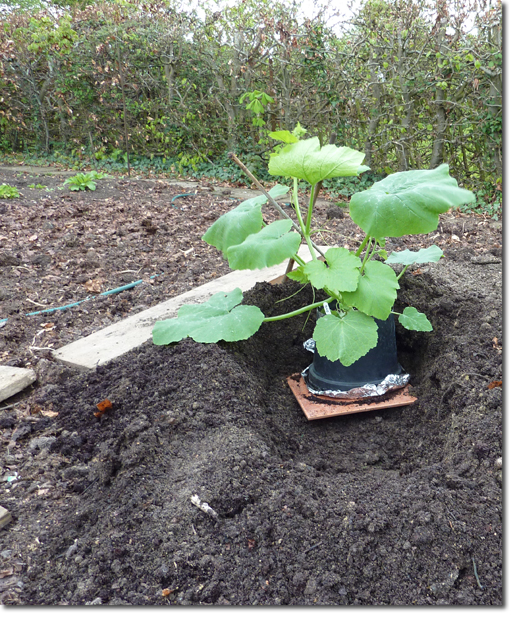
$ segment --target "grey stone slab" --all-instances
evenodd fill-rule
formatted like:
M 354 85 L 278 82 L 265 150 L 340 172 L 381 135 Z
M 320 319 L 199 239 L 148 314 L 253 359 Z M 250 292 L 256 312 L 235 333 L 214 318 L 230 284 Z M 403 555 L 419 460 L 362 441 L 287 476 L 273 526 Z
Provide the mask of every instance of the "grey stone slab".
M 235 271 L 136 314 L 54 351 L 53 356 L 58 360 L 70 366 L 86 370 L 102 365 L 139 346 L 151 338 L 153 327 L 156 321 L 175 317 L 179 308 L 184 304 L 195 304 L 203 302 L 219 291 L 231 291 L 238 287 L 243 291 L 251 289 L 257 282 L 270 281 L 284 274 L 287 262 L 275 266 L 255 271 Z M 300 256 L 307 259 L 309 254 L 307 247 L 302 245 L 299 252 Z
M 0 368 L 0 401 L 10 398 L 34 382 L 37 378 L 37 377 L 34 371 L 30 369 L 7 366 L 2 365 Z

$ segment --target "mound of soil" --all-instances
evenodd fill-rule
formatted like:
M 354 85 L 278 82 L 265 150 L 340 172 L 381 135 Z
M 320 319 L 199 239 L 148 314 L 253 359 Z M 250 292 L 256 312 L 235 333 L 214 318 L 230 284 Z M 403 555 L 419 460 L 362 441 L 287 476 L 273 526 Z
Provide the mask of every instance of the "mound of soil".
M 4 453 L 1 504 L 10 510 L 14 522 L 0 530 L 2 602 L 11 605 L 502 605 L 502 387 L 501 263 L 487 250 L 480 250 L 491 238 L 441 230 L 437 242 L 445 249 L 446 259 L 403 276 L 397 309 L 411 303 L 431 318 L 434 333 L 414 333 L 397 326 L 399 360 L 409 373 L 416 402 L 410 406 L 308 422 L 284 380 L 312 362 L 303 345 L 314 327 L 301 316 L 285 322 L 266 324 L 250 340 L 233 344 L 202 345 L 189 340 L 165 348 L 147 344 L 94 371 L 43 380 L 0 413 Z M 280 285 L 259 284 L 244 297 L 270 315 L 290 310 L 310 294 L 290 282 Z M 352 223 L 346 218 L 325 221 L 357 243 Z M 113 407 L 98 418 L 96 405 L 107 398 Z M 214 511 L 196 506 L 190 499 L 195 496 Z M 482 221 L 463 217 L 476 230 Z M 190 238 L 204 233 L 198 224 Z

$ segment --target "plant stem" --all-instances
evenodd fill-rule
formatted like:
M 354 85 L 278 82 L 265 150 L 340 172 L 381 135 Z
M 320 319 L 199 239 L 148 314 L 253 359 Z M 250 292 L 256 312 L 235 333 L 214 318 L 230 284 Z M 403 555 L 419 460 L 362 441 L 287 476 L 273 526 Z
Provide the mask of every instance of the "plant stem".
M 258 188 L 267 198 L 271 204 L 283 217 L 291 220 L 294 228 L 300 233 L 310 247 L 310 245 L 324 258 L 324 253 L 316 244 L 303 234 L 302 230 L 274 199 L 266 190 L 258 180 L 237 157 L 233 152 L 228 153 L 228 158 L 234 161 L 255 184 Z
M 397 280 L 399 280 L 403 275 L 409 266 L 410 265 L 405 265 L 401 272 L 400 273 L 397 277 Z
M 293 202 L 299 224 L 301 228 L 301 232 L 307 244 L 312 257 L 312 259 L 316 259 L 313 244 L 310 238 L 308 227 L 308 221 L 305 226 L 302 216 L 298 200 L 298 179 L 293 177 Z
M 355 254 L 357 256 L 359 256 L 370 238 L 370 234 L 367 234 L 365 238 L 357 250 Z
M 361 274 L 363 274 L 365 266 L 369 258 L 370 248 L 371 250 L 372 244 L 372 238 L 368 243 L 365 255 L 363 261 L 360 271 Z
M 263 322 L 271 322 L 278 321 L 296 316 L 308 311 L 312 310 L 321 306 L 326 302 L 328 303 L 335 299 L 334 297 L 329 297 L 328 299 L 314 303 L 291 312 L 277 316 L 264 318 Z
M 317 185 L 311 187 L 309 204 L 306 223 L 306 232 L 309 236 L 310 232 L 313 210 L 316 198 L 315 191 Z

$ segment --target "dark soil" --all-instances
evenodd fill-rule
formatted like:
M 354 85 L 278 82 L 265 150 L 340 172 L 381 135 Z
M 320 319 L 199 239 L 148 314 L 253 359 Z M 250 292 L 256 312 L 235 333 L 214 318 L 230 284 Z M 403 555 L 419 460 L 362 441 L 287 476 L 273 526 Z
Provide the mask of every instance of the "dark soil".
M 405 275 L 397 306 L 412 304 L 431 318 L 434 333 L 413 333 L 396 326 L 400 362 L 411 375 L 412 391 L 419 399 L 411 406 L 308 422 L 284 380 L 307 366 L 312 357 L 302 348 L 314 325 L 302 318 L 264 325 L 252 339 L 235 344 L 201 345 L 188 340 L 166 348 L 149 343 L 94 371 L 78 373 L 53 361 L 51 350 L 228 271 L 224 262 L 199 239 L 211 222 L 235 202 L 205 191 L 170 202 L 181 191 L 162 180 L 101 180 L 95 193 L 35 195 L 25 188 L 21 200 L 0 200 L 0 318 L 7 318 L 0 330 L 0 363 L 34 367 L 40 378 L 34 387 L 0 404 L 0 504 L 11 512 L 14 520 L 0 531 L 0 598 L 6 605 L 502 605 L 502 387 L 502 298 L 501 231 L 493 221 L 456 213 L 444 216 L 436 233 L 397 241 L 393 248 L 416 248 L 436 242 L 445 250 L 445 260 Z M 268 315 L 290 310 L 307 290 L 289 299 L 298 288 L 291 282 L 281 285 L 258 284 L 244 299 L 258 305 Z M 38 304 L 57 306 L 87 297 L 87 281 L 101 280 L 102 291 L 128 283 L 126 273 L 145 280 L 137 288 L 111 296 L 94 298 L 68 310 L 26 317 Z M 321 206 L 318 223 L 327 230 L 317 243 L 331 243 L 339 233 L 350 248 L 359 243 L 358 231 L 347 216 L 335 219 L 329 199 Z M 195 494 L 218 514 L 213 517 L 190 502 Z M 98 419 L 96 404 L 108 398 L 114 406 Z M 14 184 L 17 178 L 2 174 L 0 180 Z

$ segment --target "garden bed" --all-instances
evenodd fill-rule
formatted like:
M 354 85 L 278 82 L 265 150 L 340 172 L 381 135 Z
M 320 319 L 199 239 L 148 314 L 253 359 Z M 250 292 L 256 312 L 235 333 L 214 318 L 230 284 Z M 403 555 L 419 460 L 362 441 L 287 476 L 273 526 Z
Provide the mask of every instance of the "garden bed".
M 35 388 L 1 404 L 2 460 L 1 504 L 11 512 L 14 520 L 0 531 L 1 589 L 3 604 L 221 605 L 502 605 L 502 379 L 502 278 L 500 230 L 491 221 L 472 216 L 444 215 L 436 233 L 405 240 L 401 248 L 420 248 L 435 239 L 447 258 L 406 275 L 397 301 L 400 309 L 412 302 L 433 321 L 434 333 L 411 332 L 397 326 L 399 361 L 410 374 L 415 403 L 408 406 L 308 422 L 285 380 L 308 365 L 312 357 L 302 346 L 313 330 L 303 315 L 280 323 L 266 323 L 250 341 L 204 345 L 188 340 L 166 348 L 149 343 L 94 371 L 79 373 L 53 363 L 50 350 L 227 271 L 214 250 L 199 239 L 214 218 L 233 205 L 229 199 L 204 192 L 170 202 L 179 192 L 163 181 L 101 181 L 96 193 L 58 194 L 2 202 L 2 252 L 19 262 L 2 265 L 3 316 L 9 319 L 0 330 L 2 362 L 34 367 L 40 378 Z M 34 308 L 25 298 L 55 306 L 66 289 L 66 300 L 77 299 L 87 281 L 102 279 L 103 290 L 128 282 L 115 272 L 134 269 L 144 281 L 138 287 L 111 297 L 97 298 L 49 316 L 24 316 Z M 244 296 L 267 315 L 291 309 L 296 283 L 259 284 Z M 336 218 L 328 201 L 319 209 L 325 231 L 318 244 L 339 234 L 349 246 L 359 245 L 357 230 L 348 217 Z M 190 501 L 195 494 L 218 514 L 212 517 Z M 107 398 L 113 407 L 99 418 L 96 405 Z M 26 238 L 36 234 L 39 247 L 27 249 Z M 149 219 L 156 231 L 149 234 L 141 220 Z

